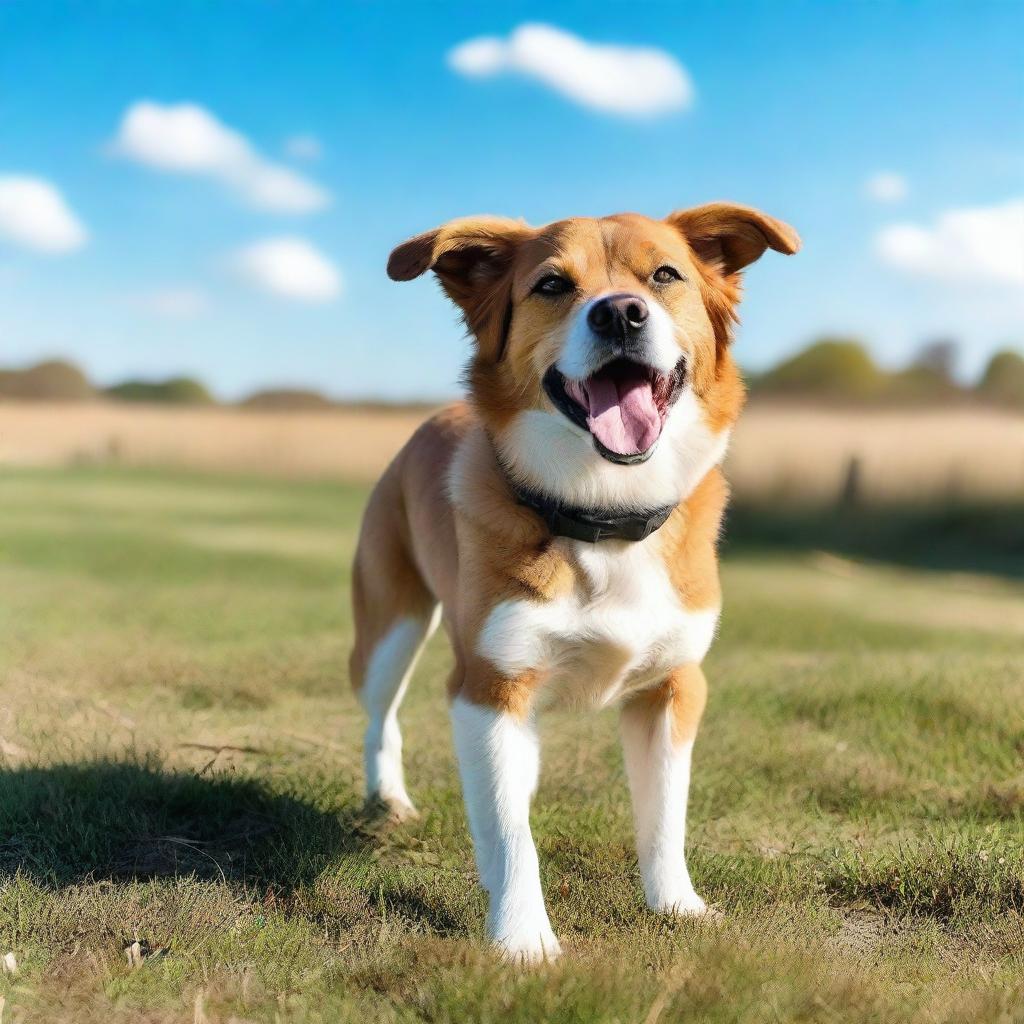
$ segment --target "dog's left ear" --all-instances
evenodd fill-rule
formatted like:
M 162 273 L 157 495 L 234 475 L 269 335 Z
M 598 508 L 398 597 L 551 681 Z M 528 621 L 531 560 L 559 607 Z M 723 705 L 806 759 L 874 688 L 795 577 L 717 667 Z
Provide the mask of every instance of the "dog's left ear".
M 792 227 L 753 208 L 724 202 L 716 202 L 673 213 L 665 219 L 680 231 L 701 260 L 728 276 L 738 272 L 761 256 L 767 248 L 789 255 L 796 253 L 801 245 L 799 235 Z

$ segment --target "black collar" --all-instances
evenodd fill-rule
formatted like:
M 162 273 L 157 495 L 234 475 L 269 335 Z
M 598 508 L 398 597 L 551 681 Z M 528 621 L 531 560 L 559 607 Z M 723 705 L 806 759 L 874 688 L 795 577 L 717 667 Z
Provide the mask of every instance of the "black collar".
M 506 471 L 506 478 L 518 503 L 535 511 L 543 520 L 553 535 L 591 543 L 612 539 L 639 541 L 648 537 L 663 525 L 677 506 L 673 504 L 645 512 L 614 515 L 602 510 L 567 505 L 538 491 L 519 486 Z

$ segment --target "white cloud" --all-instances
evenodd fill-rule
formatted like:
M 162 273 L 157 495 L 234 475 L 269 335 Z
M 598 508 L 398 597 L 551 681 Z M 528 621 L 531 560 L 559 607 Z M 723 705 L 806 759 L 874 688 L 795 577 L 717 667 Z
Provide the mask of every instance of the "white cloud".
M 49 254 L 67 253 L 81 248 L 88 239 L 87 230 L 67 204 L 59 191 L 46 180 L 25 176 L 0 176 L 0 237 L 19 246 Z
M 123 117 L 113 147 L 115 154 L 164 171 L 213 178 L 239 194 L 253 206 L 281 213 L 305 213 L 322 209 L 330 203 L 330 194 L 319 185 L 286 167 L 264 158 L 244 136 L 225 125 L 203 107 L 193 104 L 163 105 L 148 101 L 138 101 L 128 108 Z
M 298 237 L 279 237 L 262 240 L 236 252 L 232 261 L 235 270 L 243 279 L 262 290 L 281 297 L 308 302 L 328 302 L 340 294 L 342 282 L 340 273 L 331 261 L 306 240 Z
M 524 24 L 513 31 L 509 38 L 480 37 L 469 40 L 453 48 L 447 55 L 448 65 L 459 73 L 471 77 L 489 77 L 505 72 L 516 72 L 536 79 L 573 100 L 588 107 L 625 116 L 650 116 L 688 107 L 693 101 L 694 89 L 688 73 L 673 56 L 660 49 L 591 43 L 563 30 L 543 24 Z
M 865 181 L 864 188 L 865 195 L 872 200 L 883 203 L 899 203 L 907 197 L 909 190 L 907 181 L 905 177 L 895 172 L 882 171 L 871 176 Z
M 946 211 L 929 227 L 904 222 L 887 226 L 876 237 L 876 249 L 883 263 L 923 276 L 952 280 L 970 280 L 1024 285 L 1024 199 L 1013 199 L 997 205 Z
M 285 140 L 284 148 L 287 155 L 294 159 L 310 161 L 320 159 L 323 151 L 321 141 L 313 135 L 293 135 Z
M 160 317 L 171 319 L 191 319 L 201 314 L 208 306 L 208 297 L 202 289 L 192 286 L 171 286 L 158 289 L 141 296 L 138 301 L 139 306 L 146 311 Z

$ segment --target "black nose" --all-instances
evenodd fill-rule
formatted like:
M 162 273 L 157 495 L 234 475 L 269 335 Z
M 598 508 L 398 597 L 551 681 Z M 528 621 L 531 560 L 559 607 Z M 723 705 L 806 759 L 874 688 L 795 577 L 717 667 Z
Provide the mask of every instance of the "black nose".
M 588 325 L 599 336 L 609 338 L 626 338 L 640 330 L 644 326 L 649 314 L 648 307 L 644 299 L 636 294 L 620 293 L 603 297 L 592 305 L 587 317 Z

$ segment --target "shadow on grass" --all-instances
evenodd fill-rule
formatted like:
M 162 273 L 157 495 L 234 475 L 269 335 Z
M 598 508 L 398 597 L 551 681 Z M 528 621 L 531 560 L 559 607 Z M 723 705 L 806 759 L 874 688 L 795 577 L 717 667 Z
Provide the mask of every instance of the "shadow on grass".
M 743 553 L 761 550 L 803 551 L 823 549 L 849 557 L 884 561 L 899 565 L 936 570 L 989 573 L 1024 580 L 1024 505 L 974 506 L 959 504 L 908 506 L 855 505 L 841 508 L 798 508 L 781 501 L 777 503 L 735 503 L 729 510 L 725 533 L 726 552 Z
M 0 769 L 0 877 L 19 871 L 41 884 L 57 886 L 99 880 L 150 879 L 189 876 L 240 883 L 287 892 L 314 879 L 330 861 L 356 852 L 373 839 L 359 810 L 328 813 L 295 796 L 272 792 L 255 781 L 168 771 L 150 763 L 101 762 Z

